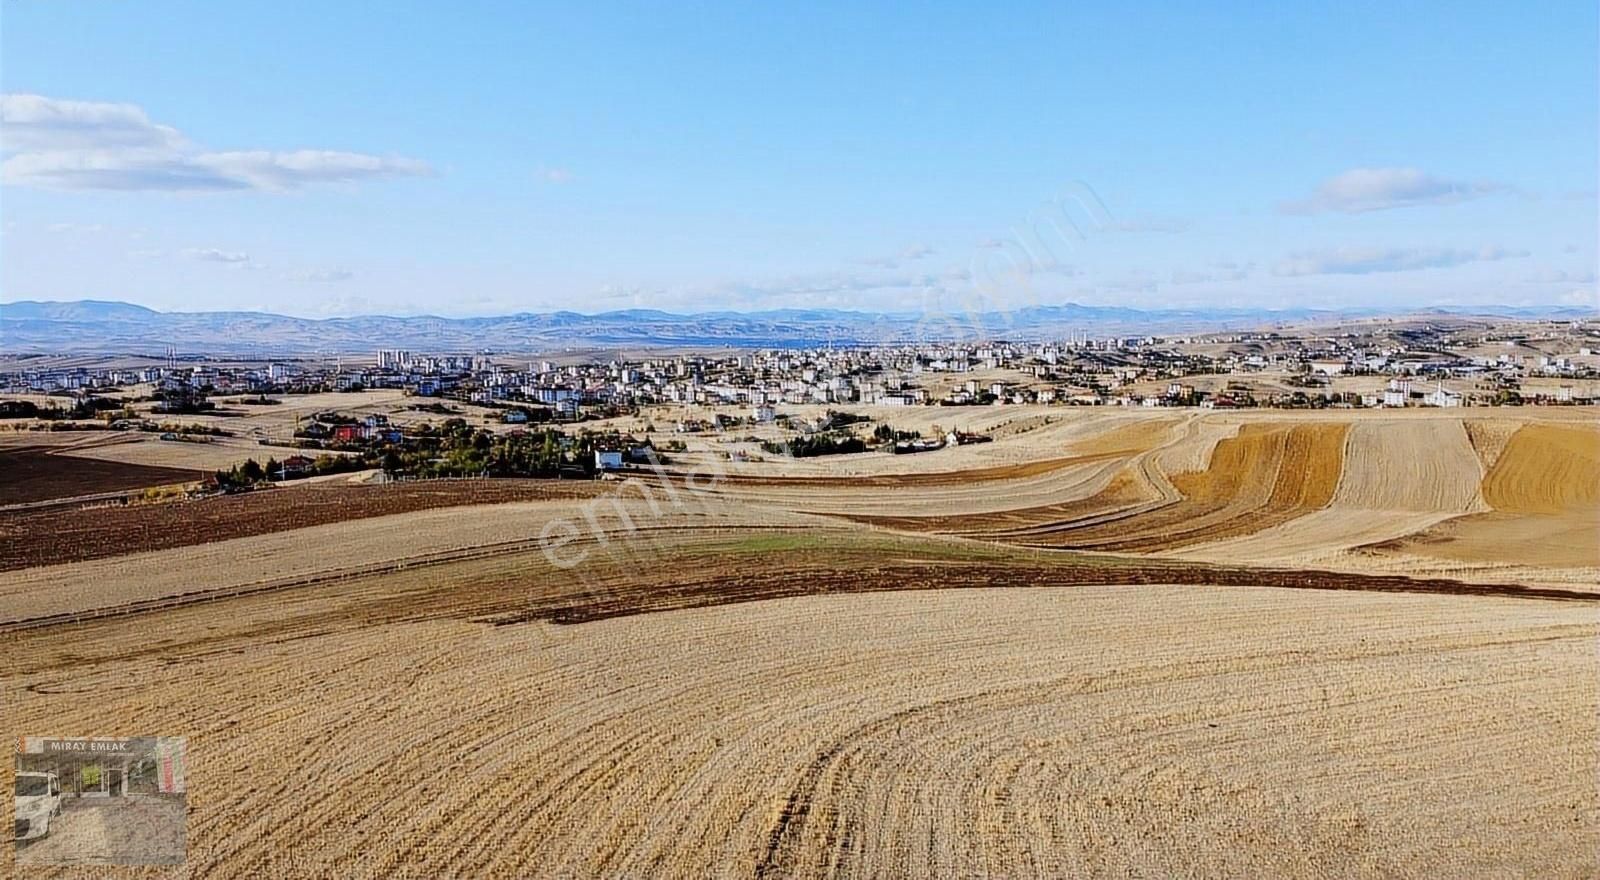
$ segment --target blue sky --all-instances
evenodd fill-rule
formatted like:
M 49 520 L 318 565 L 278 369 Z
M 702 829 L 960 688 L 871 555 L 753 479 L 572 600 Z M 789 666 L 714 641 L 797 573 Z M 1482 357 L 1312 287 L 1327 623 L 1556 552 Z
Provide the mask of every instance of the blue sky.
M 1596 305 L 1597 25 L 1594 2 L 1543 4 L 1537 15 L 1500 4 L 1331 4 L 1325 9 L 1183 4 L 1016 4 L 1003 11 L 944 4 L 917 10 L 834 5 L 642 4 L 579 12 L 575 4 L 83 3 L 6 0 L 0 20 L 1 299 L 120 299 L 169 310 L 259 309 L 314 317 L 361 313 L 473 315 L 527 310 L 847 308 L 905 310 L 1070 301 L 1141 306 Z M 1047 220 L 1065 210 L 1081 234 Z

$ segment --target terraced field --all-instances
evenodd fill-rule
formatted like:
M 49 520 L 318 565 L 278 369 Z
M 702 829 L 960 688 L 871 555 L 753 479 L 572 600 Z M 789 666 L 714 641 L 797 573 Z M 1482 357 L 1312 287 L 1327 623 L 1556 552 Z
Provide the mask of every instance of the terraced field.
M 971 479 L 939 492 L 907 492 L 888 514 L 876 493 L 894 486 L 867 478 L 762 479 L 759 491 L 735 479 L 717 489 L 724 496 L 832 515 L 883 528 L 954 535 L 1033 548 L 1169 555 L 1200 561 L 1396 572 L 1419 569 L 1451 576 L 1517 579 L 1567 583 L 1600 583 L 1600 489 L 1600 423 L 1583 412 L 1550 422 L 1406 415 L 1327 414 L 1284 421 L 1282 417 L 1198 416 L 1138 432 L 1119 430 L 1114 442 L 1063 444 L 1062 450 L 1092 454 L 1038 461 L 1038 472 L 971 469 Z
M 1600 872 L 1600 694 L 1593 662 L 1600 562 L 1572 547 L 1596 535 L 1600 431 L 1592 418 L 1193 414 L 1153 417 L 1094 414 L 1082 421 L 1014 420 L 993 444 L 925 455 L 745 466 L 625 484 L 316 485 L 182 505 L 17 512 L 0 521 L 0 694 L 9 733 L 180 734 L 190 737 L 190 876 L 661 876 L 1594 875 Z M 558 554 L 544 536 L 564 525 Z

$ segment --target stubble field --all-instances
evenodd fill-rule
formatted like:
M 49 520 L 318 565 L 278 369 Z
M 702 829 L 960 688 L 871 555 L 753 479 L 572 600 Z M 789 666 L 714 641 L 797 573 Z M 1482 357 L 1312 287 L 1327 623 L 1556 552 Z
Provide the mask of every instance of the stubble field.
M 0 680 L 11 733 L 180 734 L 190 737 L 191 876 L 933 876 L 1461 874 L 1592 876 L 1600 833 L 1600 687 L 1593 664 L 1600 561 L 1572 547 L 1600 533 L 1600 432 L 1591 413 L 1539 418 L 1497 412 L 1376 418 L 1334 414 L 1005 416 L 978 411 L 997 442 L 916 456 L 731 464 L 707 479 L 712 446 L 674 459 L 672 476 L 624 484 L 305 485 L 222 502 L 108 511 L 22 511 L 3 521 L 9 571 L 0 572 Z M 572 535 L 557 566 L 540 536 L 550 522 L 570 524 Z

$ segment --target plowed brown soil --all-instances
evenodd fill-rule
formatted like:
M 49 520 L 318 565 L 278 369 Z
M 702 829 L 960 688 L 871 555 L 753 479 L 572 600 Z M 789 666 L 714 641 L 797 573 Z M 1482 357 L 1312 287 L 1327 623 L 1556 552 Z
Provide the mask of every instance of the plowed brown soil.
M 367 485 L 328 483 L 283 486 L 239 495 L 157 504 L 68 507 L 0 512 L 0 571 L 196 545 L 240 537 L 435 508 L 561 498 L 588 498 L 600 492 L 600 485 L 585 481 L 519 480 L 451 480 Z
M 0 506 L 198 481 L 206 475 L 204 471 L 132 464 L 83 458 L 53 453 L 46 448 L 12 448 L 0 452 Z

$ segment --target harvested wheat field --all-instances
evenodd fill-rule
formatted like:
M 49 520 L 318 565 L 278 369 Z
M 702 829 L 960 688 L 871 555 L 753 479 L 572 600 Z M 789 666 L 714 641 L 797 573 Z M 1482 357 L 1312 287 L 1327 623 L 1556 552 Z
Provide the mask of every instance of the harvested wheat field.
M 731 478 L 712 491 L 721 497 L 837 517 L 882 528 L 959 536 L 1041 550 L 1088 550 L 1269 566 L 1312 566 L 1376 572 L 1422 571 L 1455 577 L 1576 584 L 1600 582 L 1600 503 L 1593 494 L 1600 479 L 1600 427 L 1592 413 L 1464 419 L 1448 411 L 1389 413 L 1329 411 L 1286 417 L 1280 414 L 1210 414 L 1153 418 L 1142 430 L 1118 418 L 1090 418 L 1073 433 L 1060 426 L 1027 439 L 1037 458 L 1009 468 L 969 467 L 963 471 L 889 478 L 867 476 Z M 1021 442 L 1001 439 L 987 455 L 1014 460 Z M 899 489 L 887 504 L 881 492 Z
M 188 876 L 1253 876 L 1402 875 L 1592 876 L 1600 871 L 1600 687 L 1594 665 L 1600 593 L 1578 575 L 1597 562 L 1533 537 L 1560 523 L 1569 543 L 1595 535 L 1596 424 L 1589 420 L 1272 414 L 1022 421 L 986 447 L 872 461 L 741 467 L 708 477 L 688 468 L 625 483 L 468 481 L 367 486 L 338 481 L 179 504 L 22 509 L 0 517 L 0 688 L 9 733 L 180 734 L 190 738 Z M 1495 540 L 1522 555 L 1490 563 Z
M 190 869 L 206 876 L 310 875 L 804 876 L 1478 872 L 1582 873 L 1593 869 L 1597 705 L 1589 667 L 1597 625 L 1589 601 L 1342 589 L 1070 584 L 1074 573 L 1045 564 L 1017 568 L 984 551 L 893 541 L 872 545 L 789 533 L 663 543 L 659 570 L 642 579 L 608 555 L 586 574 L 541 570 L 530 554 L 176 607 L 101 621 L 12 631 L 3 679 L 15 726 L 111 732 L 182 729 L 191 737 Z M 830 558 L 853 575 L 836 594 L 782 596 Z M 740 574 L 759 558 L 781 574 L 764 588 Z
M 1600 516 L 1600 431 L 1593 426 L 1535 423 L 1512 427 L 1487 462 L 1481 488 L 1486 511 L 1444 521 L 1434 527 L 1362 548 L 1377 555 L 1404 554 L 1485 566 L 1549 566 L 1600 572 L 1600 542 L 1596 535 Z

